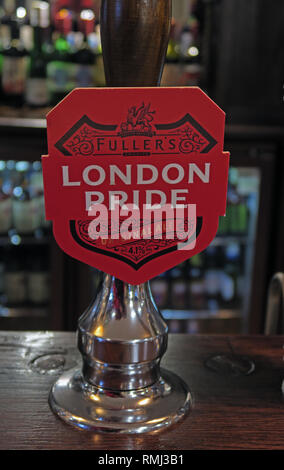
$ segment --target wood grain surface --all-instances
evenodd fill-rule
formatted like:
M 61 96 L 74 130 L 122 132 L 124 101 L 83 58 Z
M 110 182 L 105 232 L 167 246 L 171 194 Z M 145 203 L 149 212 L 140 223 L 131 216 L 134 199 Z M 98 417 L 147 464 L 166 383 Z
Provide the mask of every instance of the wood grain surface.
M 118 435 L 100 434 L 75 429 L 54 415 L 48 405 L 49 390 L 56 379 L 62 372 L 81 363 L 74 333 L 44 332 L 1 332 L 0 340 L 0 450 L 7 450 L 156 450 L 160 451 L 198 449 L 204 450 L 219 449 L 284 449 L 284 418 L 281 385 L 284 376 L 283 355 L 284 336 L 246 336 L 204 336 L 170 335 L 168 349 L 161 366 L 173 371 L 183 378 L 190 388 L 193 398 L 192 409 L 185 419 L 172 427 L 154 434 L 136 435 Z
M 136 87 L 158 86 L 161 79 L 167 48 L 170 30 L 171 18 L 171 0 L 102 0 L 100 21 L 104 66 L 107 85 L 111 87 Z

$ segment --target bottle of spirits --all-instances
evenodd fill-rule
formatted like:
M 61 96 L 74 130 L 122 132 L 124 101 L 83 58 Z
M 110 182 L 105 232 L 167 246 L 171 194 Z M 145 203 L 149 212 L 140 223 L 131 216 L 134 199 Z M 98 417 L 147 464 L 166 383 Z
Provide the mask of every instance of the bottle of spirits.
M 47 73 L 46 69 L 47 65 L 47 59 L 44 48 L 45 35 L 45 31 L 49 26 L 49 3 L 42 1 L 37 1 L 32 3 L 30 14 L 30 23 L 33 28 L 33 48 L 31 52 L 29 71 L 26 88 L 26 103 L 33 107 L 40 107 L 48 105 L 47 77 Z
M 94 86 L 94 69 L 96 57 L 89 44 L 88 39 L 89 35 L 94 31 L 95 23 L 95 17 L 93 11 L 89 9 L 83 9 L 80 13 L 78 24 L 78 29 L 83 35 L 83 40 L 81 45 L 78 51 L 74 54 L 73 58 L 76 65 L 76 87 L 90 87 Z
M 5 102 L 12 106 L 21 106 L 24 102 L 24 98 L 28 65 L 28 53 L 21 43 L 19 33 L 19 26 L 17 20 L 11 20 L 10 26 L 11 36 L 11 42 L 8 48 L 5 48 L 2 53 L 3 57 L 2 72 L 2 89 L 5 96 Z
M 88 42 L 91 49 L 95 55 L 94 78 L 94 86 L 99 87 L 104 87 L 106 84 L 102 51 L 101 35 L 99 17 L 99 3 L 91 0 L 81 0 L 80 4 L 81 12 L 85 10 L 90 10 L 94 16 L 95 20 L 95 24 L 92 32 L 89 33 L 88 38 Z
M 75 86 L 75 69 L 73 61 L 73 52 L 67 39 L 68 35 L 72 29 L 73 19 L 71 10 L 62 9 L 55 14 L 55 32 L 54 37 L 55 37 L 53 49 L 47 67 L 47 78 L 49 97 L 49 101 L 51 105 L 55 105 L 65 97 Z
M 0 5 L 0 93 L 1 101 L 3 96 L 2 85 L 2 79 L 3 57 L 3 53 L 4 49 L 8 48 L 11 40 L 10 35 L 10 27 L 11 15 L 13 12 L 14 7 L 14 3 L 10 4 L 6 2 L 4 2 L 2 9 Z

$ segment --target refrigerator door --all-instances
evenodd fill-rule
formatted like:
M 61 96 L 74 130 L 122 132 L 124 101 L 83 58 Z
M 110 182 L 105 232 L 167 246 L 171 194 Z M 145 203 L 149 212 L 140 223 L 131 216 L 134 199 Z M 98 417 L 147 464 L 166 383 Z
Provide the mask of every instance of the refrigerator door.
M 242 142 L 242 139 L 227 142 L 225 147 L 231 154 L 226 217 L 220 217 L 218 233 L 209 247 L 203 252 L 196 255 L 180 265 L 151 280 L 151 287 L 154 298 L 172 333 L 207 333 L 220 334 L 261 333 L 263 326 L 267 287 L 269 279 L 269 264 L 270 240 L 272 228 L 273 186 L 276 154 L 277 150 L 274 145 L 251 142 Z M 73 262 L 74 272 L 74 289 L 69 289 L 70 296 L 72 291 L 77 294 L 69 297 L 70 306 L 77 312 L 69 327 L 76 328 L 77 317 L 87 306 L 95 294 L 101 273 L 93 269 Z M 71 264 L 67 271 L 71 273 Z
M 175 332 L 182 331 L 187 333 L 209 331 L 221 333 L 229 328 L 237 334 L 246 329 L 252 280 L 252 270 L 255 247 L 256 230 L 259 211 L 259 198 L 261 178 L 261 172 L 259 168 L 253 167 L 231 167 L 229 177 L 227 208 L 226 216 L 220 218 L 218 233 L 211 245 L 203 252 L 190 259 L 185 263 L 169 271 L 151 282 L 153 295 L 165 318 L 169 322 L 170 331 Z
M 232 142 L 227 145 L 231 153 L 231 163 L 229 179 L 226 217 L 220 217 L 218 233 L 209 247 L 203 252 L 197 255 L 151 282 L 153 294 L 169 326 L 170 332 L 199 333 L 230 333 L 234 334 L 247 333 L 262 333 L 269 267 L 270 240 L 272 228 L 273 187 L 276 150 L 273 145 L 259 145 L 254 143 L 238 144 Z

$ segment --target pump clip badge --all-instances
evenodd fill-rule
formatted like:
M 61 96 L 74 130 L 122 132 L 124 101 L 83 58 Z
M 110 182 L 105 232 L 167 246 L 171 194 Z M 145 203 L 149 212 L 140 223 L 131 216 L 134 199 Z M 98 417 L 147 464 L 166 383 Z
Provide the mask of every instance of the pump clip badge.
M 223 151 L 225 116 L 223 111 L 197 87 L 187 88 L 127 88 L 75 89 L 47 115 L 48 155 L 42 157 L 45 199 L 46 219 L 53 221 L 53 233 L 58 244 L 64 252 L 81 261 L 131 284 L 143 283 L 202 251 L 210 244 L 217 232 L 219 217 L 225 215 L 229 160 L 229 153 Z

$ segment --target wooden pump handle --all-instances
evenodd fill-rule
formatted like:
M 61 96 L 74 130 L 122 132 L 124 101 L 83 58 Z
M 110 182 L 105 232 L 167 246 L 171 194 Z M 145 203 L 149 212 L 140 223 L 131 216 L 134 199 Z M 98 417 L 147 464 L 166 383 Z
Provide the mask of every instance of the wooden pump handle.
M 159 86 L 162 74 L 170 32 L 171 18 L 171 0 L 102 0 L 101 9 L 101 34 L 104 64 L 107 86 L 112 87 L 136 87 Z

